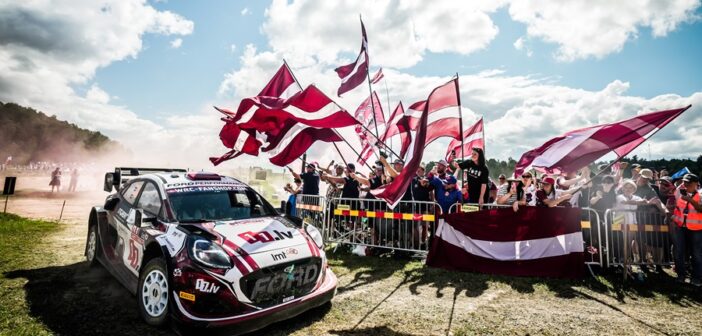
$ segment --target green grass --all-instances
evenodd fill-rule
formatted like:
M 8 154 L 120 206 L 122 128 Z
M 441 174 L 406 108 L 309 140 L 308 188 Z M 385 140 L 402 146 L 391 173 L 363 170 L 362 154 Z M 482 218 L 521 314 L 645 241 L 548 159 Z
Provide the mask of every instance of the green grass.
M 43 239 L 49 234 L 59 229 L 56 223 L 26 219 L 15 215 L 0 213 L 0 335 L 45 335 L 50 334 L 42 324 L 42 323 L 31 316 L 26 302 L 24 286 L 28 280 L 21 278 L 9 279 L 5 277 L 6 272 L 44 267 L 50 263 L 52 256 L 46 248 L 39 248 L 42 244 Z

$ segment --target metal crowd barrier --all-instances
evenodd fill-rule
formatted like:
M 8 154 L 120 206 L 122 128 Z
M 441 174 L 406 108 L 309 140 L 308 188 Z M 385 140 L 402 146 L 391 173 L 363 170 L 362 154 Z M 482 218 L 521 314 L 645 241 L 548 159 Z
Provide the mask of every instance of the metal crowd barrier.
M 666 266 L 674 264 L 674 257 L 672 251 L 673 240 L 670 234 L 670 223 L 669 216 L 659 211 L 639 211 L 610 209 L 605 212 L 605 221 L 606 243 L 608 247 L 607 256 L 607 261 L 610 266 L 622 266 L 626 269 L 630 265 L 644 266 L 645 265 Z
M 384 200 L 353 198 L 334 198 L 329 203 L 329 213 L 327 225 L 324 231 L 327 242 L 342 244 L 361 245 L 372 247 L 415 252 L 428 252 L 429 239 L 435 230 L 436 219 L 442 213 L 438 203 L 414 201 L 410 202 L 402 201 L 393 209 L 389 209 Z
M 297 197 L 295 206 L 296 210 L 296 216 L 301 218 L 306 222 L 313 225 L 321 230 L 324 236 L 324 229 L 327 218 L 327 201 L 326 197 L 317 195 L 312 195 L 298 194 Z
M 501 208 L 510 208 L 513 206 L 509 205 L 490 203 L 483 204 L 482 209 L 478 203 L 455 203 L 449 208 L 448 213 L 453 213 L 472 212 L 482 210 L 489 210 Z

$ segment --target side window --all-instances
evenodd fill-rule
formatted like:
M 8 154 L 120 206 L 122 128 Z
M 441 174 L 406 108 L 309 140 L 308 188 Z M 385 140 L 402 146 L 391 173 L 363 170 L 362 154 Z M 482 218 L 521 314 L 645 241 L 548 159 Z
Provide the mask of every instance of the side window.
M 138 182 L 134 182 L 129 185 L 124 189 L 122 194 L 124 199 L 128 204 L 133 205 L 134 205 L 135 202 L 144 183 L 144 181 L 136 181 Z
M 161 204 L 161 200 L 158 191 L 156 187 L 153 183 L 146 183 L 138 202 L 137 207 L 142 209 L 152 215 L 157 216 L 160 214 Z

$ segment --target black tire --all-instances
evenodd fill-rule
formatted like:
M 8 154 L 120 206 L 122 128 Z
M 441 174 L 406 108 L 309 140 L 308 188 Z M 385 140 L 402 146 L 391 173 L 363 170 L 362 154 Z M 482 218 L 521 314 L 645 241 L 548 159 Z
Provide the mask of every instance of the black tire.
M 148 262 L 140 273 L 139 282 L 136 295 L 139 312 L 143 320 L 148 324 L 153 326 L 162 327 L 167 325 L 170 307 L 170 283 L 166 263 L 162 258 L 154 258 Z
M 86 248 L 85 255 L 90 267 L 94 267 L 99 264 L 98 259 L 98 254 L 100 250 L 100 241 L 99 236 L 97 232 L 97 224 L 93 225 L 90 225 L 86 241 Z

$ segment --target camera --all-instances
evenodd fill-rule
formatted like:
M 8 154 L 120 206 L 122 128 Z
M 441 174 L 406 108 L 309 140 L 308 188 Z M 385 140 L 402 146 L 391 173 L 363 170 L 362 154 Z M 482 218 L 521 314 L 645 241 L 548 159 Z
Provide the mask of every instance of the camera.
M 680 189 L 680 194 L 683 196 L 687 196 L 687 194 L 688 194 L 686 189 Z

